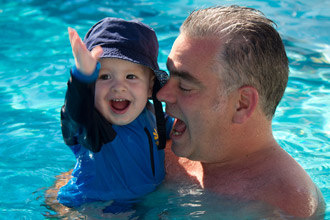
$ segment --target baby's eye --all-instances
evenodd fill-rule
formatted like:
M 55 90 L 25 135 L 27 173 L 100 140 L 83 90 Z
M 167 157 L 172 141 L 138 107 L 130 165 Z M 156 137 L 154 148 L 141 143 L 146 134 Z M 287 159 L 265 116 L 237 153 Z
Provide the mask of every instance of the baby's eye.
M 129 74 L 125 77 L 128 79 L 136 79 L 137 77 L 137 76 L 133 74 Z
M 100 74 L 99 79 L 104 80 L 112 79 L 111 78 L 111 76 L 106 74 L 102 74 L 104 75 L 101 75 Z

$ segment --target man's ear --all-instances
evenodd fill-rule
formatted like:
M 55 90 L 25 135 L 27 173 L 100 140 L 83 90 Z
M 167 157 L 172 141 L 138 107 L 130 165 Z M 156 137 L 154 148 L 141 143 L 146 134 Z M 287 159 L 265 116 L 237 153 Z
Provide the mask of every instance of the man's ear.
M 256 108 L 258 103 L 259 97 L 258 92 L 254 87 L 248 86 L 244 86 L 238 89 L 238 94 L 239 96 L 236 105 L 236 111 L 233 118 L 233 122 L 236 123 L 241 124 L 245 122 L 252 114 Z
M 151 98 L 152 97 L 152 93 L 155 79 L 155 74 L 154 76 L 153 72 L 150 78 L 149 86 L 148 91 L 148 97 Z

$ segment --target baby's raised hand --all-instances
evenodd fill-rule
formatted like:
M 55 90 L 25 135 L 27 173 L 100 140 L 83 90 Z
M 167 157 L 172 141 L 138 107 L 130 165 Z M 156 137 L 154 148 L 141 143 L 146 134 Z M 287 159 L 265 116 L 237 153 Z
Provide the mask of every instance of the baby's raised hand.
M 95 70 L 97 61 L 99 57 L 103 52 L 102 48 L 101 46 L 97 46 L 90 51 L 88 50 L 76 31 L 72 28 L 69 27 L 68 30 L 70 42 L 72 49 L 73 54 L 75 61 L 76 68 L 82 73 L 87 75 L 91 75 L 94 71 Z

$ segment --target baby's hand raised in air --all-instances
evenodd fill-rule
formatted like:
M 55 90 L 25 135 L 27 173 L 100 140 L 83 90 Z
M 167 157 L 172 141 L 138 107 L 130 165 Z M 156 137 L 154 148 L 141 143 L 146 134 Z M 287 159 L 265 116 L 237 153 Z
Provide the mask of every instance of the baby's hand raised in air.
M 76 68 L 82 73 L 86 74 L 87 75 L 91 75 L 94 71 L 95 70 L 97 61 L 99 57 L 103 52 L 102 48 L 101 46 L 97 46 L 90 51 L 88 50 L 76 31 L 72 28 L 69 27 L 68 30 L 70 42 L 72 49 L 73 54 L 75 61 Z

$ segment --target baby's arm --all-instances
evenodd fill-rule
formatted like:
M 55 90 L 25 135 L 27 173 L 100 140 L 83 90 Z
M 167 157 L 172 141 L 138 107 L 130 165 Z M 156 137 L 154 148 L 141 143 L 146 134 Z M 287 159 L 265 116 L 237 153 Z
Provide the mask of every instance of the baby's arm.
M 90 117 L 91 117 L 94 107 L 94 95 L 93 82 L 85 82 L 81 80 L 84 76 L 88 77 L 92 75 L 96 67 L 97 59 L 102 52 L 102 48 L 99 46 L 95 47 L 92 52 L 88 50 L 76 31 L 72 28 L 68 28 L 69 38 L 72 49 L 72 51 L 75 61 L 75 67 L 71 69 L 71 77 L 68 83 L 68 88 L 67 90 L 64 108 L 65 113 L 68 114 L 73 121 L 74 122 L 80 125 L 87 126 L 86 124 L 91 121 Z M 76 73 L 77 75 L 73 74 Z
M 92 75 L 96 67 L 97 61 L 99 57 L 103 52 L 102 48 L 101 46 L 97 46 L 93 48 L 91 52 L 88 50 L 76 31 L 76 30 L 73 29 L 69 27 L 68 30 L 70 42 L 72 48 L 72 52 L 75 60 L 75 64 L 78 71 L 86 75 Z
M 68 83 L 68 88 L 66 94 L 65 103 L 61 111 L 61 121 L 62 133 L 65 143 L 70 146 L 75 145 L 79 143 L 86 148 L 94 152 L 100 151 L 102 145 L 111 141 L 115 138 L 116 134 L 110 123 L 105 120 L 94 108 L 94 82 L 85 82 L 80 80 L 84 74 L 88 78 L 93 75 L 96 68 L 97 59 L 103 51 L 100 46 L 94 47 L 90 53 L 74 29 L 69 28 L 69 36 L 73 54 L 75 60 L 76 70 L 71 71 L 71 77 Z M 79 72 L 77 76 L 73 74 L 74 71 Z

